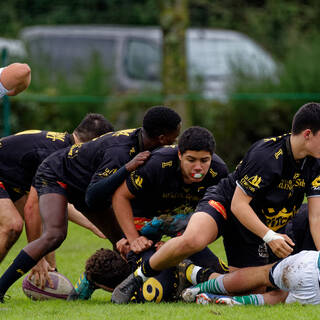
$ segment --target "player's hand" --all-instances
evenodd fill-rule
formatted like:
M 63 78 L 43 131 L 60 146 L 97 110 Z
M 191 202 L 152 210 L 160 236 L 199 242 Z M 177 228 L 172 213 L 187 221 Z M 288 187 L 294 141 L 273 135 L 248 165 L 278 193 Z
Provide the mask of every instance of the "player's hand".
M 293 241 L 285 234 L 278 234 L 284 239 L 278 239 L 268 242 L 268 244 L 275 255 L 280 258 L 284 258 L 290 255 L 293 251 L 292 245 L 293 246 L 295 245 Z
M 93 223 L 90 228 L 90 229 L 94 234 L 103 239 L 106 239 L 107 238 Z
M 53 288 L 53 283 L 48 273 L 50 271 L 54 271 L 55 269 L 49 265 L 49 263 L 44 259 L 46 258 L 42 258 L 31 270 L 28 279 L 31 279 L 32 276 L 34 276 L 34 282 L 37 286 L 42 288 L 42 290 L 45 286 L 46 281 L 48 281 L 49 287 Z
M 144 151 L 139 153 L 134 157 L 134 158 L 125 165 L 127 171 L 130 172 L 134 171 L 135 170 L 145 162 L 149 157 L 151 153 L 149 152 L 151 151 Z
M 130 247 L 129 241 L 125 238 L 121 238 L 116 244 L 116 248 L 119 252 L 122 258 L 126 260 L 126 257 L 130 250 L 131 250 Z
M 136 253 L 140 253 L 148 249 L 152 246 L 153 242 L 153 241 L 150 240 L 143 236 L 139 236 L 139 237 L 133 240 L 130 244 L 131 250 L 135 252 Z

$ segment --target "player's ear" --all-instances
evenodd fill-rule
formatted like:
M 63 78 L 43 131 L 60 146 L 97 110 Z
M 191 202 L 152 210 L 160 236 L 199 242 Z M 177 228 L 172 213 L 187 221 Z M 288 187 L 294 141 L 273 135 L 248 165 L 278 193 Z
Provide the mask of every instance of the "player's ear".
M 182 158 L 182 155 L 180 151 L 178 149 L 178 155 L 180 162 Z

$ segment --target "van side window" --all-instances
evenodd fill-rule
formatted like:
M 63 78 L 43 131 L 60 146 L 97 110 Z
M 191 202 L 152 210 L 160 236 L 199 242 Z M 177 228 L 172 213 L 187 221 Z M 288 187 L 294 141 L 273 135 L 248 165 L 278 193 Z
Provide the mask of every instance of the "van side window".
M 125 59 L 125 70 L 129 78 L 141 80 L 160 80 L 161 51 L 157 44 L 152 42 L 139 39 L 130 39 L 127 44 L 127 53 Z

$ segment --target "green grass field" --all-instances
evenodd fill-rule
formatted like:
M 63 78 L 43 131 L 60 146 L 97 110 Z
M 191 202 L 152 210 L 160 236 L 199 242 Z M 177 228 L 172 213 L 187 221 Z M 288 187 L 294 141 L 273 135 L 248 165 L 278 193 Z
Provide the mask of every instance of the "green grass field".
M 110 303 L 110 294 L 101 290 L 96 291 L 90 301 L 70 302 L 56 300 L 39 302 L 32 301 L 25 296 L 21 288 L 22 278 L 9 289 L 8 293 L 12 298 L 0 307 L 0 319 L 12 320 L 17 319 L 39 319 L 43 320 L 64 319 L 68 320 L 75 319 L 198 319 L 230 319 L 234 320 L 263 319 L 273 320 L 280 319 L 320 319 L 320 306 L 283 305 L 259 307 L 249 306 L 232 307 L 222 306 L 202 306 L 194 304 L 174 303 L 127 305 L 114 305 Z M 57 260 L 59 271 L 68 277 L 74 284 L 83 270 L 86 259 L 97 249 L 109 245 L 107 241 L 98 238 L 88 231 L 70 223 L 68 237 L 61 247 L 57 252 Z M 24 234 L 0 266 L 1 275 L 27 241 Z M 219 255 L 224 257 L 224 252 L 220 241 L 211 247 Z

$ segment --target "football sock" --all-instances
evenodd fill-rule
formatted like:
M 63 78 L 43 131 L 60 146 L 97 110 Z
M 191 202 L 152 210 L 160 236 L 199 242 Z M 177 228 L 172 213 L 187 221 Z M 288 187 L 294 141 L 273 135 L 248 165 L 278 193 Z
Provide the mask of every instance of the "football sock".
M 262 294 L 250 294 L 252 295 L 244 296 L 236 296 L 232 297 L 233 299 L 242 304 L 247 305 L 264 305 L 264 299 Z
M 195 287 L 200 289 L 199 293 L 207 292 L 209 293 L 224 294 L 228 294 L 228 293 L 223 284 L 223 281 L 224 275 L 221 275 L 215 279 L 211 279 L 205 282 L 197 284 Z
M 5 272 L 0 279 L 0 295 L 4 295 L 10 286 L 33 267 L 36 265 L 37 261 L 36 261 L 28 255 L 25 251 L 21 250 L 20 252 L 13 262 L 8 268 Z
M 197 280 L 197 276 L 199 272 L 202 268 L 193 264 L 191 264 L 187 267 L 186 272 L 186 277 L 188 281 L 194 285 L 196 285 L 198 283 Z
M 160 274 L 161 271 L 158 271 L 151 268 L 149 261 L 149 259 L 146 259 L 141 265 L 135 272 L 135 276 L 139 276 L 143 279 L 144 283 L 149 277 L 153 277 Z

